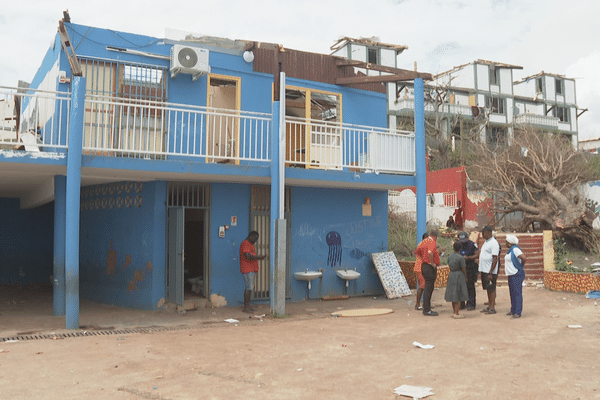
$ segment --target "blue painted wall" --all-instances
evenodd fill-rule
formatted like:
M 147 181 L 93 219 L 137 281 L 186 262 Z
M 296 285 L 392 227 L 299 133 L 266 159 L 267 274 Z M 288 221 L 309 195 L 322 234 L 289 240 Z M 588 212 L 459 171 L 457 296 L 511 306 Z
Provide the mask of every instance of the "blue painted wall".
M 314 282 L 307 297 L 307 283 L 291 279 L 292 291 L 286 296 L 293 301 L 301 301 L 307 298 L 347 294 L 351 296 L 364 295 L 378 295 L 384 292 L 370 257 L 373 252 L 387 251 L 387 191 L 324 189 L 293 187 L 292 191 L 291 254 L 292 263 L 288 267 L 292 272 L 323 269 L 323 279 Z M 239 269 L 239 246 L 250 230 L 250 186 L 241 184 L 212 184 L 211 189 L 210 266 L 210 292 L 225 297 L 229 306 L 239 306 L 243 301 L 243 285 Z M 362 274 L 359 279 L 350 283 L 346 293 L 345 282 L 335 274 L 335 270 L 346 268 L 355 269 Z M 227 230 L 224 238 L 218 238 L 218 226 L 230 224 L 231 216 L 238 216 L 238 225 Z M 362 216 L 362 207 L 368 196 L 373 211 L 371 216 Z M 339 234 L 339 245 L 335 239 L 335 234 L 328 235 L 331 231 Z
M 165 209 L 166 185 L 161 182 L 121 182 L 83 188 L 81 201 L 80 264 L 80 295 L 84 298 L 102 303 L 133 308 L 148 309 L 155 309 L 159 300 L 164 296 L 166 225 Z
M 211 185 L 211 204 L 209 237 L 210 241 L 210 268 L 209 272 L 210 282 L 210 293 L 222 296 L 227 300 L 228 306 L 236 306 L 243 303 L 244 286 L 240 272 L 239 259 L 239 247 L 250 231 L 250 185 L 242 184 L 228 184 L 216 183 Z M 237 226 L 231 226 L 229 230 L 225 232 L 225 238 L 219 238 L 219 226 L 230 225 L 232 215 L 237 217 Z
M 2 229 L 0 229 L 0 284 L 11 284 L 15 283 L 24 284 L 40 283 L 50 285 L 53 272 L 54 207 L 53 202 L 33 209 L 23 210 L 19 208 L 19 199 L 11 198 L 0 198 L 0 219 L 2 223 Z
M 375 191 L 308 188 L 292 188 L 292 272 L 323 269 L 323 279 L 314 281 L 307 297 L 307 283 L 292 279 L 291 301 L 298 301 L 309 298 L 344 294 L 345 282 L 334 273 L 338 269 L 355 269 L 362 274 L 356 281 L 350 282 L 347 294 L 351 296 L 381 294 L 383 289 L 370 257 L 370 253 L 387 251 L 388 241 L 387 225 L 388 219 L 387 191 Z M 362 216 L 362 206 L 368 196 L 373 211 L 371 216 Z

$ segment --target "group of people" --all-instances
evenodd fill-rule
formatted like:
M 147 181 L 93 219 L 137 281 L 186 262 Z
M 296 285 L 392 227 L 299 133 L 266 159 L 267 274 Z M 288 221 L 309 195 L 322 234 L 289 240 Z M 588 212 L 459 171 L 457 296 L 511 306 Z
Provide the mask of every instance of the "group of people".
M 452 303 L 453 311 L 452 317 L 458 319 L 465 317 L 459 313 L 460 309 L 471 311 L 476 309 L 476 295 L 475 284 L 480 275 L 482 287 L 487 293 L 487 306 L 480 311 L 486 314 L 496 314 L 496 287 L 498 272 L 501 262 L 501 246 L 493 236 L 493 230 L 489 225 L 480 230 L 485 241 L 479 250 L 476 243 L 470 240 L 468 234 L 464 231 L 459 233 L 458 238 L 453 244 L 453 253 L 448 256 L 449 273 L 445 296 L 445 300 Z M 424 235 L 415 252 L 416 257 L 415 268 L 418 283 L 417 298 L 415 308 L 427 316 L 435 316 L 439 314 L 431 309 L 431 297 L 437 276 L 437 268 L 440 264 L 440 257 L 437 245 L 438 230 L 434 229 Z M 524 266 L 527 259 L 518 245 L 518 237 L 510 234 L 505 237 L 508 250 L 504 257 L 504 264 L 505 272 L 508 277 L 511 306 L 511 310 L 505 315 L 515 318 L 521 318 L 523 305 L 522 286 L 525 277 Z

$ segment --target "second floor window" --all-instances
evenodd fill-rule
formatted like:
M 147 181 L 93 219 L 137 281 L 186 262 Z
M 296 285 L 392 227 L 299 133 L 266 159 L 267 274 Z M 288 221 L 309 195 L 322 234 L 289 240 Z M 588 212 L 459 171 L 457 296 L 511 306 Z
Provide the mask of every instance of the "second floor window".
M 569 108 L 567 107 L 560 107 L 556 106 L 553 110 L 553 115 L 558 118 L 560 122 L 563 122 L 568 123 L 569 121 Z
M 367 62 L 373 64 L 379 64 L 378 51 L 378 50 L 374 48 L 371 48 L 367 49 L 368 54 L 367 55 Z
M 503 98 L 492 96 L 486 96 L 485 99 L 485 107 L 489 109 L 494 114 L 505 114 L 505 106 L 506 100 Z
M 489 72 L 490 85 L 499 85 L 500 83 L 500 68 L 490 67 Z
M 555 90 L 557 95 L 561 95 L 564 94 L 563 87 L 563 80 L 558 78 L 555 78 Z

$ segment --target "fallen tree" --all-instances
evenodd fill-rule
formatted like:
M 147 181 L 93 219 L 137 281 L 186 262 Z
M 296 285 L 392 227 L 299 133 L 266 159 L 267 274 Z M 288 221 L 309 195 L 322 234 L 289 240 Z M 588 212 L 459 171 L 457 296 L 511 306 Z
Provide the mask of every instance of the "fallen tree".
M 599 239 L 592 227 L 592 222 L 596 216 L 587 206 L 586 199 L 581 195 L 580 188 L 581 184 L 597 178 L 587 155 L 574 149 L 569 140 L 562 136 L 530 129 L 515 129 L 515 136 L 508 147 L 491 149 L 484 145 L 479 145 L 475 162 L 467 169 L 471 183 L 493 195 L 494 203 L 491 211 L 496 214 L 496 223 L 509 214 L 522 213 L 522 222 L 518 230 L 525 232 L 536 223 L 543 229 L 550 229 L 561 234 L 569 244 L 585 251 L 598 251 Z

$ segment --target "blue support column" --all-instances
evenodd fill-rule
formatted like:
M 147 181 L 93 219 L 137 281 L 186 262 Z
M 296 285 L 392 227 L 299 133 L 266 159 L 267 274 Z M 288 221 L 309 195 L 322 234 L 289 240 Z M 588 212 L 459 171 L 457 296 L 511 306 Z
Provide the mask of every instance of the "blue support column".
M 276 268 L 276 259 L 275 254 L 277 246 L 276 223 L 277 216 L 279 213 L 279 155 L 279 129 L 280 101 L 273 101 L 272 120 L 271 173 L 271 186 L 270 209 L 271 216 L 270 221 L 270 273 L 270 306 L 272 313 L 275 307 L 274 303 L 275 299 L 274 293 L 275 289 L 275 283 L 274 272 Z
M 54 247 L 53 270 L 53 310 L 54 316 L 65 316 L 65 250 L 66 228 L 66 176 L 60 175 L 54 176 Z
M 422 77 L 414 80 L 415 122 L 415 141 L 416 163 L 416 193 L 417 225 L 417 244 L 421 241 L 422 236 L 426 231 L 427 218 L 426 213 L 427 198 L 426 187 L 426 144 L 425 133 L 424 110 L 424 86 Z
M 71 101 L 67 161 L 66 198 L 66 229 L 65 242 L 66 246 L 65 265 L 66 300 L 66 329 L 79 329 L 79 239 L 80 217 L 80 197 L 82 150 L 85 93 L 86 83 L 84 77 L 73 77 L 71 87 Z

